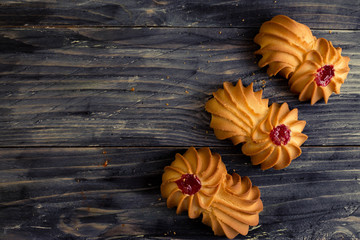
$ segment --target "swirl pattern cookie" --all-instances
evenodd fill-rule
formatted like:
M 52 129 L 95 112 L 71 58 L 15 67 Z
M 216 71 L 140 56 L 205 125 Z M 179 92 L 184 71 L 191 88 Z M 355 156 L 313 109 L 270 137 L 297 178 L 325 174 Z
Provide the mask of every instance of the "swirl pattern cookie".
M 251 84 L 245 88 L 242 84 L 241 80 L 239 80 L 235 87 L 231 83 L 227 82 L 223 83 L 224 89 L 220 89 L 213 94 L 214 98 L 209 100 L 206 104 L 205 108 L 208 112 L 212 113 L 212 117 L 210 127 L 212 127 L 217 138 L 222 140 L 228 138 L 230 138 L 235 145 L 248 140 L 252 132 L 253 128 L 268 112 L 268 99 L 262 99 L 262 90 L 255 92 L 253 90 L 253 84 Z
M 226 81 L 223 88 L 214 93 L 214 97 L 207 102 L 205 106 L 206 111 L 212 114 L 210 126 L 214 129 L 215 134 L 218 139 L 231 139 L 234 145 L 244 143 L 242 149 L 243 153 L 251 157 L 251 161 L 253 165 L 261 164 L 261 168 L 264 170 L 271 168 L 277 169 L 282 169 L 286 167 L 296 158 L 300 156 L 301 152 L 300 146 L 307 140 L 307 136 L 302 133 L 306 123 L 305 121 L 298 121 L 298 113 L 297 109 L 290 110 L 286 103 L 279 105 L 275 103 L 268 107 L 268 100 L 262 98 L 262 91 L 254 92 L 252 88 L 252 84 L 245 88 L 240 79 L 235 87 Z M 243 96 L 241 98 L 234 96 Z
M 335 48 L 330 41 L 322 38 L 317 39 L 306 25 L 299 23 L 286 16 L 279 15 L 268 21 L 263 23 L 258 34 L 255 36 L 254 40 L 261 48 L 254 53 L 262 56 L 258 64 L 261 67 L 268 66 L 267 72 L 270 77 L 278 74 L 289 80 L 290 90 L 299 94 L 299 101 L 311 100 L 312 105 L 323 98 L 326 104 L 329 97 L 333 92 L 340 93 L 340 87 L 344 82 L 350 69 L 348 65 L 350 58 L 341 56 L 341 48 Z
M 175 160 L 169 166 L 165 167 L 162 179 L 161 191 L 162 197 L 167 198 L 167 204 L 168 208 L 177 207 L 176 213 L 179 214 L 187 209 L 189 218 L 198 218 L 202 213 L 203 217 L 202 222 L 211 227 L 215 234 L 220 236 L 225 235 L 231 239 L 239 234 L 246 235 L 250 226 L 256 226 L 259 221 L 259 213 L 263 208 L 259 189 L 251 183 L 249 177 L 241 177 L 235 173 L 232 175 L 228 174 L 219 154 L 211 153 L 210 148 L 202 148 L 197 151 L 194 147 L 190 147 L 184 155 L 176 154 Z
M 261 68 L 268 65 L 269 67 L 267 71 L 269 76 L 273 76 L 278 74 L 286 78 L 288 78 L 303 61 L 306 53 L 313 48 L 314 42 L 316 38 L 313 36 L 311 30 L 306 25 L 299 23 L 284 15 L 279 15 L 268 21 L 263 23 L 258 34 L 254 37 L 254 42 L 262 47 L 254 53 L 262 56 L 262 57 L 258 64 Z
M 334 48 L 331 42 L 321 38 L 316 41 L 315 48 L 306 54 L 303 62 L 296 70 L 289 80 L 290 90 L 299 94 L 299 100 L 302 101 L 311 100 L 311 104 L 315 103 L 319 100 L 323 98 L 326 104 L 328 99 L 333 92 L 339 95 L 341 85 L 343 84 L 350 70 L 348 66 L 349 58 L 341 56 L 341 48 Z
M 268 114 L 260 124 L 255 129 L 252 135 L 251 141 L 247 141 L 242 147 L 243 153 L 251 157 L 251 161 L 253 165 L 261 164 L 261 169 L 264 170 L 271 168 L 278 169 L 282 169 L 290 165 L 291 161 L 301 155 L 301 150 L 300 146 L 307 140 L 307 136 L 302 133 L 305 126 L 306 122 L 297 120 L 298 112 L 296 108 L 290 111 L 287 103 L 280 105 L 276 103 L 273 103 L 270 108 Z

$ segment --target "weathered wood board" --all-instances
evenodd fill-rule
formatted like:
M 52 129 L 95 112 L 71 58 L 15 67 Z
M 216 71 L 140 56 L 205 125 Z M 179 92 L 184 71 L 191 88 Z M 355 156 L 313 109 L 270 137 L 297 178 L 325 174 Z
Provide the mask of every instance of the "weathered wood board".
M 260 225 L 251 228 L 248 235 L 236 239 L 334 239 L 360 239 L 360 89 L 359 85 L 360 71 L 360 1 L 261 0 L 251 1 L 163 1 L 71 0 L 59 1 L 41 0 L 33 1 L 3 0 L 0 4 L 0 239 L 227 239 L 214 236 L 210 228 L 202 224 L 200 218 L 191 221 L 185 213 L 176 216 L 175 209 L 168 209 L 159 192 L 163 168 L 172 162 L 176 152 L 184 153 L 189 146 L 208 147 L 220 154 L 230 173 L 234 171 L 243 176 L 249 176 L 253 183 L 260 188 L 264 209 L 260 214 Z M 204 109 L 205 103 L 224 81 L 235 83 L 240 77 L 246 86 L 253 82 L 255 90 L 263 90 L 263 96 L 273 102 L 287 102 L 291 108 L 299 108 L 299 119 L 308 121 L 304 131 L 309 137 L 302 148 L 303 153 L 287 169 L 261 171 L 259 167 L 250 165 L 250 158 L 242 154 L 240 146 L 233 146 L 231 142 L 217 140 L 209 126 L 210 116 Z M 334 45 L 343 48 L 343 55 L 350 57 L 350 72 L 338 95 L 331 95 L 328 105 L 321 101 L 312 106 L 307 102 L 299 102 L 296 95 L 290 92 L 287 81 L 279 77 L 268 77 L 265 70 L 256 66 L 259 59 L 253 52 L 259 47 L 252 41 L 263 22 L 279 14 L 287 15 L 311 27 L 315 36 L 331 40 Z
M 127 237 L 140 238 L 223 239 L 218 237 L 212 237 L 211 229 L 202 224 L 201 219 L 189 220 L 186 214 L 176 215 L 174 209 L 166 209 L 165 199 L 161 199 L 159 188 L 161 181 L 162 169 L 173 161 L 176 152 L 184 153 L 186 148 L 21 148 L 6 148 L 0 150 L 2 156 L 0 173 L 0 199 L 1 205 L 0 218 L 7 221 L 1 221 L 0 226 L 4 231 L 1 235 L 22 239 L 47 238 L 54 236 L 65 239 L 71 236 L 90 238 L 97 236 L 110 239 L 115 236 L 120 238 Z M 251 230 L 247 238 L 254 239 L 262 239 L 266 237 L 272 239 L 304 238 L 309 239 L 342 239 L 335 236 L 341 236 L 348 240 L 358 236 L 360 227 L 359 196 L 360 149 L 356 147 L 307 147 L 303 148 L 303 155 L 287 168 L 279 171 L 273 170 L 261 171 L 259 167 L 251 166 L 248 157 L 244 156 L 239 148 L 212 148 L 212 150 L 220 154 L 230 173 L 234 171 L 243 176 L 249 176 L 254 184 L 260 187 L 265 210 L 260 214 L 260 225 Z
M 71 0 L 56 1 L 50 0 L 25 1 L 13 0 L 2 0 L 0 6 L 0 24 L 6 26 L 77 26 L 132 26 L 158 26 L 181 27 L 219 27 L 223 28 L 232 27 L 259 27 L 262 23 L 279 14 L 289 15 L 312 28 L 333 29 L 343 29 L 354 30 L 360 28 L 360 15 L 358 11 L 360 4 L 358 0 L 337 0 L 333 1 L 323 0 L 314 1 L 304 0 L 266 0 L 244 1 L 235 0 L 225 1 L 212 0 L 208 1 L 193 1 L 181 0 L 177 1 L 157 0 L 126 1 L 110 0 L 79 0 L 75 1 Z
M 229 146 L 229 142 L 221 142 L 216 139 L 209 128 L 210 116 L 204 109 L 205 103 L 224 81 L 236 82 L 240 77 L 247 86 L 253 81 L 255 90 L 264 89 L 263 96 L 273 102 L 288 102 L 291 108 L 299 108 L 299 118 L 309 122 L 304 132 L 310 137 L 305 145 L 360 145 L 359 106 L 359 98 L 360 88 L 357 80 L 360 75 L 360 62 L 358 41 L 360 32 L 342 31 L 316 31 L 316 36 L 329 38 L 335 45 L 343 47 L 343 54 L 351 57 L 350 67 L 351 71 L 339 95 L 332 95 L 327 106 L 322 101 L 311 107 L 308 102 L 299 103 L 297 96 L 289 91 L 287 80 L 275 77 L 269 78 L 266 74 L 266 69 L 259 69 L 256 63 L 256 57 L 253 53 L 258 47 L 252 40 L 256 33 L 257 29 L 195 29 L 143 28 L 133 29 L 113 28 L 99 29 L 85 28 L 57 29 L 6 29 L 0 30 L 5 49 L 0 55 L 0 67 L 4 70 L 0 74 L 0 107 L 7 113 L 0 116 L 2 135 L 0 142 L 7 146 L 157 146 L 189 146 L 194 145 Z

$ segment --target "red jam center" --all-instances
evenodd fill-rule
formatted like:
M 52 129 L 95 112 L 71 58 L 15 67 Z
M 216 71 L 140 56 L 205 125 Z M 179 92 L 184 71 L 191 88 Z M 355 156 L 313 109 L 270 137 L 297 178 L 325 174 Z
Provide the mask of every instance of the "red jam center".
M 201 186 L 201 182 L 195 174 L 183 174 L 179 180 L 175 181 L 179 189 L 185 194 L 192 195 L 196 193 L 200 190 Z
M 334 78 L 335 73 L 333 65 L 324 65 L 324 66 L 318 69 L 316 74 L 315 77 L 315 81 L 318 86 L 326 87 L 330 82 L 332 78 L 333 76 Z
M 272 130 L 270 133 L 270 137 L 273 143 L 279 146 L 281 145 L 285 145 L 290 141 L 290 137 L 291 131 L 286 125 L 282 124 L 272 129 Z

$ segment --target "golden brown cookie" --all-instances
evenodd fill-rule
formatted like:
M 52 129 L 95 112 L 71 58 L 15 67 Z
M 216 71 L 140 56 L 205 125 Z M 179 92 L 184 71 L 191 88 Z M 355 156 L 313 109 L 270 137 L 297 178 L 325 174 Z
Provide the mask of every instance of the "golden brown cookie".
M 290 90 L 299 94 L 299 101 L 311 100 L 311 105 L 323 98 L 326 104 L 329 97 L 333 92 L 340 93 L 340 87 L 345 80 L 350 69 L 348 66 L 349 58 L 341 56 L 341 48 L 335 48 L 330 41 L 322 38 L 318 39 L 312 35 L 310 28 L 303 24 L 297 22 L 287 16 L 279 15 L 262 24 L 259 33 L 255 36 L 254 40 L 261 48 L 254 53 L 263 56 L 258 63 L 259 67 L 263 67 L 268 66 L 267 72 L 270 77 L 278 74 L 289 79 Z
M 223 139 L 230 138 L 234 145 L 244 143 L 242 149 L 243 153 L 251 157 L 252 164 L 255 165 L 261 164 L 261 168 L 264 170 L 271 168 L 278 169 L 282 169 L 288 166 L 292 160 L 300 156 L 301 152 L 300 146 L 306 141 L 307 136 L 302 133 L 306 123 L 305 121 L 298 121 L 298 113 L 297 109 L 290 110 L 286 103 L 279 105 L 275 103 L 269 108 L 267 99 L 262 99 L 262 91 L 254 92 L 252 88 L 252 84 L 246 88 L 242 84 L 241 80 L 234 86 L 226 81 L 223 88 L 214 93 L 214 97 L 207 102 L 205 106 L 206 111 L 212 114 L 210 126 L 214 129 L 215 134 L 218 139 Z
M 350 58 L 341 56 L 341 48 L 334 48 L 331 42 L 321 38 L 316 41 L 313 51 L 312 50 L 306 53 L 304 60 L 292 75 L 289 81 L 290 88 L 292 92 L 299 93 L 299 100 L 302 101 L 311 100 L 311 104 L 315 103 L 319 100 L 323 98 L 326 104 L 328 99 L 333 92 L 339 95 L 341 86 L 344 82 L 350 69 L 348 65 Z
M 287 103 L 280 105 L 276 103 L 273 103 L 270 108 L 267 116 L 262 120 L 260 124 L 256 126 L 253 132 L 251 140 L 246 142 L 242 147 L 243 153 L 251 157 L 251 161 L 253 165 L 261 164 L 261 169 L 264 170 L 271 168 L 278 169 L 282 169 L 290 165 L 291 161 L 301 155 L 301 150 L 300 146 L 307 140 L 307 136 L 302 133 L 305 126 L 306 122 L 297 120 L 298 114 L 297 108 L 290 111 Z
M 206 111 L 212 113 L 212 117 L 210 125 L 214 130 L 216 137 L 222 140 L 228 138 L 230 138 L 235 145 L 248 140 L 254 128 L 258 123 L 268 113 L 268 99 L 262 99 L 262 90 L 254 92 L 252 83 L 247 87 L 245 88 L 240 79 L 235 86 L 228 82 L 223 83 L 224 89 L 220 89 L 213 93 L 214 98 L 210 99 L 205 106 Z
M 189 218 L 198 218 L 202 213 L 203 217 L 202 222 L 212 228 L 215 234 L 220 236 L 225 235 L 231 239 L 239 234 L 246 235 L 250 226 L 256 226 L 259 221 L 259 213 L 263 208 L 259 190 L 256 186 L 252 186 L 250 179 L 247 177 L 241 177 L 237 174 L 231 175 L 227 174 L 226 168 L 219 154 L 211 152 L 209 148 L 202 148 L 197 151 L 194 147 L 190 147 L 184 155 L 176 154 L 175 160 L 169 166 L 165 167 L 162 178 L 161 191 L 162 197 L 167 198 L 167 207 L 177 207 L 176 213 L 179 214 L 187 209 Z

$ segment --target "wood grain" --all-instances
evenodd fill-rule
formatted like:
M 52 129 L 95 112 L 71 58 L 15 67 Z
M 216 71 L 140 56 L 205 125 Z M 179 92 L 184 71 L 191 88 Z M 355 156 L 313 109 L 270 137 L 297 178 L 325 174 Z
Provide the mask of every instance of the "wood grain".
M 236 239 L 303 240 L 360 240 L 360 126 L 360 88 L 358 82 L 360 75 L 360 1 L 305 0 L 205 1 L 170 1 L 66 0 L 62 1 L 44 0 L 1 0 L 0 5 L 0 239 L 22 240 L 33 239 L 81 240 L 96 239 L 226 239 L 213 236 L 211 229 L 201 223 L 201 219 L 190 220 L 186 214 L 175 215 L 175 209 L 168 209 L 159 192 L 163 168 L 172 162 L 176 152 L 184 153 L 189 146 L 208 146 L 220 154 L 230 173 L 234 171 L 249 178 L 260 188 L 265 210 L 261 212 L 259 225 L 250 229 L 248 236 Z M 308 121 L 304 131 L 309 137 L 302 148 L 303 153 L 287 169 L 261 171 L 259 167 L 251 165 L 249 157 L 242 155 L 240 146 L 235 147 L 228 141 L 217 140 L 209 127 L 210 115 L 203 110 L 205 103 L 224 81 L 236 82 L 240 77 L 246 85 L 254 83 L 254 90 L 264 89 L 263 96 L 273 102 L 288 102 L 291 108 L 299 108 L 299 119 Z M 259 69 L 256 63 L 260 59 L 252 54 L 259 47 L 252 41 L 263 22 L 279 14 L 283 14 L 309 26 L 316 37 L 324 37 L 343 49 L 343 55 L 349 56 L 351 70 L 339 95 L 331 95 L 328 105 L 321 101 L 312 107 L 308 102 L 300 103 L 290 91 L 286 80 L 276 77 L 268 78 L 265 69 Z
M 285 79 L 267 77 L 265 69 L 259 69 L 256 64 L 257 58 L 252 54 L 258 47 L 252 40 L 258 30 L 253 29 L 237 29 L 137 28 L 79 28 L 67 29 L 0 29 L 0 35 L 4 50 L 0 54 L 0 123 L 0 146 L 209 146 L 230 146 L 230 142 L 217 140 L 209 127 L 210 115 L 204 111 L 204 104 L 224 81 L 236 82 L 240 77 L 246 85 L 254 82 L 254 90 L 264 89 L 264 97 L 269 98 L 271 102 L 288 102 L 291 108 L 299 108 L 299 118 L 308 121 L 304 132 L 310 137 L 305 145 L 360 145 L 359 117 L 359 98 L 360 88 L 356 81 L 360 76 L 359 40 L 360 32 L 348 31 L 315 31 L 317 37 L 325 37 L 333 41 L 334 45 L 342 47 L 344 55 L 350 56 L 350 73 L 343 87 L 340 95 L 332 95 L 327 106 L 322 102 L 310 107 L 309 102 L 300 103 L 295 94 L 291 93 Z
M 160 192 L 161 177 L 163 168 L 172 162 L 176 152 L 184 153 L 186 148 L 1 148 L 0 153 L 0 218 L 8 220 L 0 222 L 0 229 L 5 229 L 0 234 L 15 239 L 46 238 L 57 236 L 61 239 L 87 238 L 96 239 L 113 239 L 113 237 L 134 239 L 138 238 L 157 239 L 169 238 L 192 239 L 225 239 L 212 236 L 211 229 L 202 224 L 201 219 L 189 220 L 186 214 L 176 215 L 174 209 L 166 209 L 165 199 L 161 199 Z M 303 151 L 303 155 L 284 170 L 261 171 L 259 167 L 249 165 L 249 158 L 243 155 L 238 148 L 212 148 L 212 150 L 220 154 L 230 173 L 234 171 L 243 176 L 249 176 L 254 184 L 260 187 L 265 210 L 260 214 L 260 225 L 252 229 L 246 239 L 342 239 L 354 239 L 360 236 L 360 202 L 359 197 L 360 147 L 338 147 L 332 148 L 306 147 Z M 104 167 L 106 159 L 109 163 Z
M 66 25 L 71 26 L 75 25 L 82 26 L 154 26 L 189 27 L 259 27 L 261 23 L 279 14 L 287 15 L 313 28 L 322 29 L 359 29 L 360 17 L 359 11 L 360 2 L 351 0 L 333 1 L 319 0 L 321 1 L 295 0 L 284 1 L 280 0 L 270 1 L 239 1 L 235 0 L 225 1 L 214 0 L 206 1 L 188 1 L 184 0 L 174 1 L 153 0 L 149 1 L 143 0 L 139 1 L 95 0 L 91 1 L 83 0 L 72 1 L 74 0 L 52 1 L 48 0 L 26 1 L 2 0 L 0 7 L 0 25 L 7 26 L 47 26 Z

